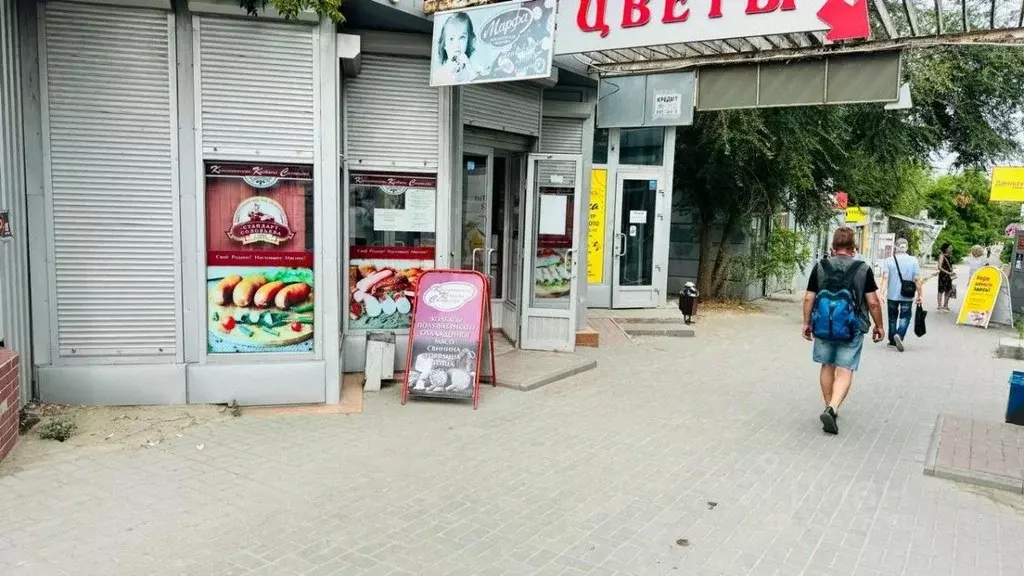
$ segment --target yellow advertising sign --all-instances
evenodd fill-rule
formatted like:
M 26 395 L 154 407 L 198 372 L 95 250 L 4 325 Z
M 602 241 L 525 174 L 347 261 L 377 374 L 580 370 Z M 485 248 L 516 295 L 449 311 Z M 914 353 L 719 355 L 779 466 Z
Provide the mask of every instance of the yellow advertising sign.
M 958 324 L 987 328 L 1002 284 L 1002 273 L 997 267 L 987 266 L 977 271 L 970 280 L 966 296 L 963 303 L 957 320 Z
M 845 222 L 848 224 L 860 224 L 866 222 L 868 213 L 868 209 L 859 207 L 848 207 L 846 211 L 846 218 Z
M 1005 202 L 1024 203 L 1024 167 L 997 166 L 993 170 L 991 187 L 990 192 L 990 201 L 995 202 Z
M 604 243 L 607 190 L 607 169 L 593 169 L 591 173 L 590 198 L 588 229 L 587 274 L 589 284 L 600 284 L 603 280 Z

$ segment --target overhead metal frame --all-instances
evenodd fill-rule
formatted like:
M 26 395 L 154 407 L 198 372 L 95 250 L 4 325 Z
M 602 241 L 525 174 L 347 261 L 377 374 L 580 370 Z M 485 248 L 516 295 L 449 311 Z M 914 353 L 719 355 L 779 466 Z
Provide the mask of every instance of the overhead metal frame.
M 825 42 L 825 32 L 761 36 L 590 52 L 559 57 L 574 60 L 601 76 L 677 71 L 696 67 L 731 63 L 797 59 L 840 53 L 861 53 L 927 46 L 977 44 L 1014 44 L 1024 41 L 1024 0 L 868 0 L 873 39 L 860 41 Z

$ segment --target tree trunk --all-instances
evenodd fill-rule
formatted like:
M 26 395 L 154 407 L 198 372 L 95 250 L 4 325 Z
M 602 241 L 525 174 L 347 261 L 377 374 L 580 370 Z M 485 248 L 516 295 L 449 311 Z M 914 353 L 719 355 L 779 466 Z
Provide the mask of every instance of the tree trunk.
M 699 215 L 698 228 L 698 237 L 699 255 L 698 264 L 697 287 L 702 299 L 709 299 L 713 297 L 712 288 L 712 261 L 710 257 L 713 221 L 712 220 Z
M 711 275 L 712 277 L 710 284 L 711 292 L 716 298 L 721 297 L 724 287 L 729 277 L 730 272 L 732 256 L 729 251 L 729 240 L 736 226 L 738 218 L 737 214 L 731 213 L 727 218 L 722 229 L 722 239 L 719 245 Z

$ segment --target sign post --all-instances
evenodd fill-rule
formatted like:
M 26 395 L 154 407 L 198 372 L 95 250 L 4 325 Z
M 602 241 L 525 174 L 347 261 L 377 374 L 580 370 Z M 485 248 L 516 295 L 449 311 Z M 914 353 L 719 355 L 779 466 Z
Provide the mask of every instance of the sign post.
M 489 286 L 486 277 L 479 272 L 463 270 L 428 270 L 423 273 L 419 281 L 409 336 L 408 354 L 402 392 L 402 405 L 410 397 L 439 398 L 462 400 L 472 400 L 474 409 L 478 406 L 481 377 L 481 357 L 484 341 L 488 342 L 491 371 L 489 378 L 495 386 L 493 341 L 485 332 L 491 328 Z

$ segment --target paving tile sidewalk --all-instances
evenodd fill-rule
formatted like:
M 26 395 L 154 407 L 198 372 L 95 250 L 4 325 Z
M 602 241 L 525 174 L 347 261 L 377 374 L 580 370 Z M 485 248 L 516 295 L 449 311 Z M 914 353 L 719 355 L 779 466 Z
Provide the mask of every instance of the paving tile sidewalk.
M 598 363 L 595 369 L 528 393 L 485 386 L 479 411 L 462 404 L 433 402 L 399 403 L 397 386 L 367 396 L 361 415 L 307 413 L 234 418 L 190 428 L 154 446 L 77 458 L 0 477 L 0 576 L 284 576 L 289 574 L 363 576 L 1023 576 L 1024 495 L 956 484 L 921 474 L 936 415 L 949 414 L 999 421 L 1006 404 L 1005 377 L 1015 362 L 991 357 L 1001 332 L 954 326 L 954 314 L 934 313 L 927 337 L 908 341 L 905 354 L 881 345 L 866 345 L 853 392 L 842 413 L 840 436 L 825 435 L 818 418 L 822 400 L 809 344 L 801 338 L 801 308 L 794 302 L 766 302 L 758 314 L 719 314 L 700 321 L 698 338 L 644 338 L 580 352 Z M 926 289 L 934 303 L 934 281 Z
M 1024 427 L 1003 423 L 978 420 L 944 414 L 940 414 L 937 418 L 925 466 L 925 474 L 971 484 L 1006 490 L 1016 493 L 1024 493 Z

